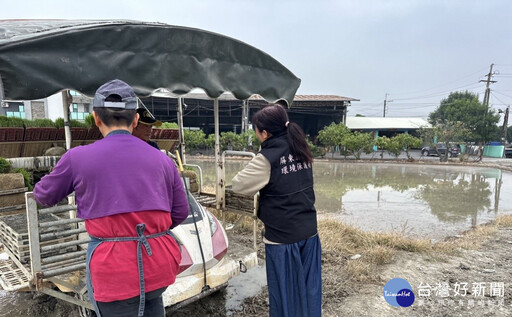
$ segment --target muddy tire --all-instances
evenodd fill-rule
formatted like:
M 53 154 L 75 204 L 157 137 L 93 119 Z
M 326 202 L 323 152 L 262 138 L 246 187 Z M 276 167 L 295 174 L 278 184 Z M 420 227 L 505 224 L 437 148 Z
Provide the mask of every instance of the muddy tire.
M 423 156 L 428 156 L 429 152 L 426 150 L 425 149 L 422 153 Z

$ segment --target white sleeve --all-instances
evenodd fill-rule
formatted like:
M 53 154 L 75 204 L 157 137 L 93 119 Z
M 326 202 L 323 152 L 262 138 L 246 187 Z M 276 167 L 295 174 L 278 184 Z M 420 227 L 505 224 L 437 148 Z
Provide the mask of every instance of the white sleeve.
M 269 161 L 261 154 L 257 154 L 256 157 L 251 160 L 246 167 L 235 176 L 232 180 L 232 190 L 236 193 L 247 195 L 254 195 L 268 183 L 270 179 L 270 174 L 271 166 Z

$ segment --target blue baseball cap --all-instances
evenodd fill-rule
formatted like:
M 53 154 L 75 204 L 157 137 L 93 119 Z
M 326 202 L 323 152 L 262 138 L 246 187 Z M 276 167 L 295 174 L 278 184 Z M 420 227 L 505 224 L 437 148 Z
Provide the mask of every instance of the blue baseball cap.
M 93 102 L 93 107 L 119 108 L 126 109 L 137 109 L 137 97 L 132 87 L 123 81 L 118 79 L 114 79 L 106 83 L 99 87 L 95 94 Z M 121 101 L 117 102 L 109 101 L 105 101 L 106 98 L 113 95 L 117 95 Z

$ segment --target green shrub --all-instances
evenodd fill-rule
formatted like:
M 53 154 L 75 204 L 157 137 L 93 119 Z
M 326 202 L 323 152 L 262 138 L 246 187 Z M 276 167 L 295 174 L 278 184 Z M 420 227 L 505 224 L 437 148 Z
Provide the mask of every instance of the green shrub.
M 201 130 L 184 130 L 184 136 L 186 147 L 191 150 L 195 150 L 206 147 L 206 142 L 205 133 Z
M 374 145 L 373 138 L 369 133 L 350 132 L 343 136 L 343 145 L 347 151 L 351 153 L 356 159 L 360 159 L 360 157 L 363 152 L 367 154 L 371 153 L 373 145 Z
M 27 120 L 29 119 L 24 120 L 24 123 L 25 127 L 55 127 L 55 123 L 52 120 L 44 118 L 42 119 L 37 119 Z
M 0 173 L 8 173 L 10 171 L 11 167 L 11 163 L 4 158 L 0 157 Z
M 91 114 L 89 114 L 85 119 L 85 123 L 88 128 L 91 128 L 96 126 L 93 115 Z
M 212 133 L 211 135 L 210 133 L 206 139 L 206 144 L 207 148 L 214 150 L 215 148 L 215 134 Z
M 220 135 L 220 141 L 219 139 L 221 149 L 222 151 L 227 150 L 242 150 L 243 148 L 244 141 L 243 140 L 242 135 L 234 133 L 235 132 L 222 132 Z
M 13 173 L 19 173 L 23 175 L 25 187 L 28 187 L 28 190 L 31 191 L 33 190 L 33 178 L 31 173 L 26 170 L 22 168 L 16 168 L 11 171 Z
M 401 133 L 391 138 L 391 140 L 396 142 L 401 145 L 402 149 L 406 152 L 408 159 L 411 159 L 411 156 L 409 152 L 411 148 L 417 148 L 421 146 L 421 139 L 413 136 L 407 133 Z
M 55 124 L 56 128 L 63 128 L 64 126 L 64 119 L 62 118 L 58 118 L 55 120 Z
M 70 122 L 70 127 L 87 127 L 87 124 L 83 122 L 77 120 L 71 119 Z
M 70 127 L 88 127 L 88 124 L 77 120 L 72 119 L 71 121 L 70 119 Z M 64 119 L 62 118 L 57 118 L 55 121 L 55 126 L 58 128 L 63 128 L 64 126 Z
M 311 152 L 314 158 L 315 157 L 321 157 L 325 156 L 326 152 L 326 150 L 322 147 L 317 146 L 313 144 L 310 140 L 307 140 L 307 143 Z
M 178 124 L 174 122 L 163 122 L 161 126 L 160 127 L 156 127 L 156 128 L 167 129 L 178 129 Z
M 24 127 L 24 120 L 20 118 L 14 117 L 12 117 L 0 116 L 0 127 Z
M 243 146 L 246 150 L 253 151 L 258 151 L 261 144 L 261 142 L 256 135 L 255 131 L 251 129 L 241 134 L 242 138 Z

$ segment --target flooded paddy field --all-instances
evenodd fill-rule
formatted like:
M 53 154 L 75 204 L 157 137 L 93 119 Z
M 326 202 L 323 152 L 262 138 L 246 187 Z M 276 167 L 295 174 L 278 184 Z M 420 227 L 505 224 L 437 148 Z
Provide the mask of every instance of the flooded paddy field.
M 330 217 L 367 231 L 378 232 L 399 232 L 411 237 L 427 237 L 437 240 L 456 235 L 477 225 L 491 221 L 499 215 L 512 214 L 512 173 L 493 168 L 480 167 L 434 165 L 356 163 L 316 161 L 314 167 L 316 205 L 321 217 Z M 214 163 L 210 161 L 189 159 L 187 163 L 200 165 L 203 170 L 204 184 L 213 184 L 215 179 Z M 232 178 L 248 161 L 226 161 L 226 179 L 228 186 Z

